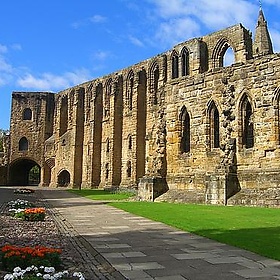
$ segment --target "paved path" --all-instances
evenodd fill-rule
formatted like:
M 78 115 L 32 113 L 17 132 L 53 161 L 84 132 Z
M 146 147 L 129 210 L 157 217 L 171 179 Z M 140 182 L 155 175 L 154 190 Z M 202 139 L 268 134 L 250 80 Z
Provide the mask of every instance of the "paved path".
M 132 279 L 181 280 L 185 279 L 192 280 L 237 280 L 252 279 L 261 280 L 280 279 L 280 262 L 265 258 L 247 251 L 223 244 L 169 227 L 161 223 L 152 221 L 114 208 L 102 202 L 94 201 L 68 193 L 62 190 L 42 189 L 39 193 L 52 207 L 69 232 L 73 232 L 83 244 L 85 250 L 103 262 L 111 272 L 112 279 Z
M 280 279 L 280 263 L 234 247 L 229 246 L 172 228 L 161 223 L 133 215 L 100 202 L 96 202 L 61 191 L 45 190 L 44 195 L 49 203 L 58 210 L 61 215 L 70 223 L 80 236 L 86 239 L 89 244 L 112 264 L 112 266 L 128 279 L 155 279 L 159 280 L 202 279 L 228 280 L 235 279 Z

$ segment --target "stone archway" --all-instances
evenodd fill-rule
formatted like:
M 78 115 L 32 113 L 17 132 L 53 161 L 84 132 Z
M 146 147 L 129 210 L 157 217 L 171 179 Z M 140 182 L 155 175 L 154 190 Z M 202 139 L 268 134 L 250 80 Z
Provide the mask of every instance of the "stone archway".
M 40 184 L 40 180 L 41 168 L 36 162 L 30 159 L 19 159 L 11 164 L 10 166 L 9 173 L 9 185 L 19 186 L 38 185 Z
M 57 183 L 58 187 L 67 187 L 69 185 L 70 181 L 70 174 L 67 170 L 63 170 L 59 173 Z

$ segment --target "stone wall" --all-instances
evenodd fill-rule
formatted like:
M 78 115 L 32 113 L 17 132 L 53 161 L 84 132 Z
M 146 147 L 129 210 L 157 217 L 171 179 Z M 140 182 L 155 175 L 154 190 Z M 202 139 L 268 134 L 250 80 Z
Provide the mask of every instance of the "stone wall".
M 39 122 L 22 122 L 20 113 L 25 106 L 35 110 L 46 108 L 44 94 L 14 93 L 11 130 L 12 134 L 12 150 L 10 163 L 24 157 L 23 153 L 17 150 L 20 137 L 24 136 L 30 139 L 30 149 L 24 152 L 26 157 L 38 163 L 43 170 L 42 181 L 45 185 L 54 186 L 66 185 L 75 188 L 140 188 L 139 195 L 151 200 L 167 200 L 221 204 L 226 204 L 230 198 L 243 189 L 257 195 L 256 189 L 279 189 L 277 171 L 280 167 L 280 134 L 279 103 L 280 55 L 272 53 L 271 43 L 265 20 L 262 13 L 260 13 L 254 42 L 251 37 L 251 32 L 239 24 L 203 37 L 190 40 L 176 45 L 171 50 L 117 72 L 62 91 L 55 96 L 53 118 L 47 118 L 48 111 L 35 112 Z M 223 58 L 230 47 L 234 53 L 233 65 L 225 67 Z M 158 182 L 164 182 L 164 186 L 160 187 Z M 167 193 L 159 197 L 166 189 Z

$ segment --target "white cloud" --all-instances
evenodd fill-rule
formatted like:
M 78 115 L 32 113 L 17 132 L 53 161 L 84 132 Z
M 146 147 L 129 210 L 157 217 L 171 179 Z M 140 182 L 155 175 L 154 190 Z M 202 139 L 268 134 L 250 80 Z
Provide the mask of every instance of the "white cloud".
M 77 21 L 71 24 L 72 27 L 76 29 L 81 28 L 79 27 L 87 26 L 92 23 L 101 23 L 106 21 L 107 19 L 106 17 L 99 15 L 94 15 L 91 17 L 80 20 Z
M 8 50 L 7 46 L 3 45 L 0 44 L 0 53 L 6 53 Z
M 5 58 L 5 57 L 0 55 L 0 73 L 2 72 L 11 73 L 13 69 L 12 65 L 7 62 Z
M 50 90 L 54 91 L 59 90 L 73 86 L 84 82 L 90 80 L 90 77 L 88 71 L 84 69 L 73 72 L 67 72 L 60 76 L 59 75 L 55 75 L 51 73 L 44 73 L 37 77 L 29 73 L 25 74 L 23 77 L 18 79 L 17 82 L 18 85 L 24 88 L 36 90 L 45 90 L 50 91 Z
M 7 46 L 0 44 L 0 86 L 3 86 L 9 84 L 13 79 L 14 75 L 16 75 L 17 70 L 15 69 L 11 63 L 7 60 L 6 53 L 8 53 L 9 49 Z
M 93 55 L 92 53 L 92 58 L 95 60 L 105 60 L 111 55 L 110 52 L 104 51 L 96 51 Z
M 94 23 L 99 23 L 104 22 L 108 19 L 107 18 L 100 15 L 95 15 L 93 16 L 89 19 L 89 20 Z
M 279 31 L 274 29 L 270 29 L 270 33 L 271 35 L 272 41 L 274 52 L 280 52 L 280 33 Z
M 172 19 L 168 21 L 162 23 L 159 27 L 156 35 L 156 39 L 166 45 L 171 44 L 173 45 L 185 40 L 195 37 L 200 31 L 200 27 L 199 26 L 196 22 L 191 19 L 187 18 L 181 18 L 177 19 Z
M 22 50 L 22 46 L 19 44 L 12 44 L 11 47 L 13 50 Z
M 142 47 L 144 46 L 143 42 L 134 36 L 129 36 L 129 39 L 131 43 L 137 46 Z
M 174 42 L 179 42 L 204 35 L 214 31 L 222 29 L 241 22 L 246 28 L 250 29 L 254 28 L 257 20 L 258 2 L 254 4 L 244 0 L 217 0 L 213 1 L 205 0 L 171 0 L 167 1 L 159 0 L 146 0 L 149 2 L 154 4 L 155 8 L 153 14 L 158 23 L 158 27 L 156 30 L 156 38 L 166 42 L 170 45 L 174 44 Z

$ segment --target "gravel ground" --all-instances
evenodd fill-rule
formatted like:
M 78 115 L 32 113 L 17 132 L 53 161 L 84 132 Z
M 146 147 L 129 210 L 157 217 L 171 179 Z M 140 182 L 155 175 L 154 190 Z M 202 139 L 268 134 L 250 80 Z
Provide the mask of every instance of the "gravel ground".
M 77 252 L 73 245 L 70 242 L 69 238 L 65 237 L 58 227 L 52 213 L 49 209 L 46 209 L 46 216 L 45 221 L 30 222 L 15 218 L 10 215 L 6 203 L 4 203 L 0 209 L 0 247 L 6 244 L 21 246 L 30 246 L 32 247 L 37 245 L 62 249 L 61 257 L 63 266 L 62 269 L 65 269 L 71 272 L 76 271 L 81 271 L 87 279 L 92 279 L 91 277 L 87 277 L 83 271 L 84 267 L 82 258 Z M 39 200 L 35 202 L 38 207 L 46 206 Z M 0 279 L 2 279 L 6 272 L 0 270 Z M 31 196 L 29 201 L 34 201 L 34 197 Z M 26 197 L 21 198 L 26 200 Z

